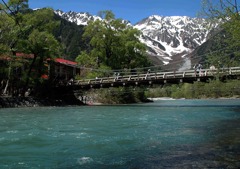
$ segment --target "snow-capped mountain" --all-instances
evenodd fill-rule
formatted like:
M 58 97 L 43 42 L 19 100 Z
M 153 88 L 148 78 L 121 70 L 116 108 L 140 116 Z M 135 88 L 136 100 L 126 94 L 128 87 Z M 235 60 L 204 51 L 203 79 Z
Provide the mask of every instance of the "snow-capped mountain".
M 153 15 L 137 23 L 134 27 L 142 31 L 143 35 L 141 41 L 146 44 L 149 48 L 148 53 L 158 58 L 167 64 L 171 60 L 173 55 L 180 54 L 185 55 L 193 51 L 197 47 L 204 43 L 208 38 L 212 29 L 217 26 L 210 23 L 207 20 L 199 18 L 192 18 L 185 16 L 178 16 L 164 17 L 156 15 Z
M 100 17 L 92 15 L 86 12 L 81 12 L 79 13 L 71 11 L 67 12 L 64 12 L 60 10 L 56 10 L 55 13 L 56 14 L 69 21 L 77 24 L 78 25 L 87 25 L 88 21 L 93 21 L 98 20 L 96 19 L 103 20 Z
M 219 25 L 211 23 L 204 19 L 198 18 L 192 18 L 185 16 L 176 16 L 166 17 L 155 15 L 150 16 L 139 22 L 135 25 L 133 27 L 142 31 L 143 35 L 140 40 L 147 45 L 148 49 L 148 53 L 153 60 L 158 60 L 158 64 L 160 62 L 167 64 L 176 58 L 182 58 L 182 60 L 186 60 L 185 56 L 193 51 L 197 47 L 204 43 L 208 39 L 210 35 L 212 30 Z M 78 13 L 70 11 L 66 13 L 59 10 L 54 12 L 65 19 L 78 25 L 87 25 L 88 20 L 94 20 L 98 19 L 101 20 L 101 18 L 97 16 L 90 15 L 89 13 Z M 183 66 L 186 63 L 182 63 Z

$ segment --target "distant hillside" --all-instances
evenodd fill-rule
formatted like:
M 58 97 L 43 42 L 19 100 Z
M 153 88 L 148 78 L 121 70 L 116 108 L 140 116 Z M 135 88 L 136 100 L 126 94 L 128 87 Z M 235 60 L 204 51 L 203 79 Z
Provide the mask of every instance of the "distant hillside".
M 68 21 L 64 19 L 58 15 L 55 15 L 55 19 L 58 21 L 60 21 L 60 27 L 55 30 L 54 35 L 62 45 L 63 47 L 63 57 L 67 59 L 74 60 L 79 55 L 80 51 L 84 50 L 87 48 L 87 44 L 82 39 L 84 25 L 78 25 L 74 23 Z
M 218 30 L 217 32 L 213 32 L 215 33 L 204 43 L 196 48 L 193 52 L 186 56 L 186 57 L 190 58 L 192 62 L 191 61 L 191 66 L 192 66 L 197 63 L 207 64 L 206 61 L 206 56 L 212 52 L 224 49 L 225 47 L 226 49 L 226 42 L 224 41 L 226 37 L 227 36 L 225 31 L 223 30 Z
M 182 70 L 191 68 L 192 62 L 191 57 L 198 57 L 193 55 L 199 52 L 194 49 L 200 50 L 204 50 L 202 48 L 198 49 L 201 45 L 208 41 L 210 37 L 214 34 L 214 29 L 218 27 L 219 23 L 211 23 L 204 19 L 198 18 L 192 18 L 184 16 L 178 16 L 166 17 L 153 15 L 138 22 L 134 27 L 142 31 L 143 35 L 140 39 L 148 48 L 149 57 L 155 65 L 169 65 L 169 67 L 174 65 L 175 69 L 180 69 Z M 60 29 L 56 32 L 56 36 L 62 43 L 65 47 L 64 53 L 66 56 L 66 58 L 74 59 L 81 51 L 87 48 L 86 43 L 82 41 L 83 28 L 89 20 L 102 19 L 97 16 L 93 16 L 88 13 L 79 13 L 71 11 L 69 12 L 64 12 L 60 10 L 55 11 L 57 20 L 61 20 L 61 24 Z M 194 52 L 191 54 L 189 53 Z

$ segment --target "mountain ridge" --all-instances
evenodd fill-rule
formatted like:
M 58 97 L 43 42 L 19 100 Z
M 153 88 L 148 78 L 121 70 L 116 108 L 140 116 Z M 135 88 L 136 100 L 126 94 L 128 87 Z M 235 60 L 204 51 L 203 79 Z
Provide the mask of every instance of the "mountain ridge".
M 182 61 L 186 60 L 185 56 L 186 56 L 192 52 L 198 47 L 208 40 L 211 35 L 213 30 L 218 27 L 218 23 L 212 23 L 205 19 L 201 18 L 193 18 L 186 16 L 166 16 L 152 15 L 143 19 L 132 26 L 142 32 L 142 35 L 139 40 L 147 46 L 147 52 L 150 57 L 153 61 L 154 59 L 156 64 L 162 63 L 166 65 L 174 61 L 174 58 L 182 58 Z M 88 21 L 92 20 L 93 21 L 98 20 L 96 19 L 102 20 L 100 17 L 92 15 L 86 12 L 79 12 L 81 13 L 71 11 L 67 12 L 64 12 L 60 10 L 56 10 L 55 13 L 65 20 L 72 22 L 78 25 L 86 26 Z M 186 69 L 190 67 L 188 66 Z M 181 64 L 184 65 L 184 63 Z

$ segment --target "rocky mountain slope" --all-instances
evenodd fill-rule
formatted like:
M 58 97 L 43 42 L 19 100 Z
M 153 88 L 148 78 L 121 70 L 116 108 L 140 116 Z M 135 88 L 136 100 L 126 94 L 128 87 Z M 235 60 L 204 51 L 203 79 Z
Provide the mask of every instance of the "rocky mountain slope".
M 199 46 L 203 44 L 212 35 L 212 30 L 219 25 L 211 23 L 204 19 L 198 18 L 192 18 L 185 16 L 176 16 L 166 17 L 155 15 L 149 17 L 142 20 L 132 27 L 134 27 L 142 31 L 143 35 L 140 40 L 147 45 L 148 49 L 148 54 L 152 61 L 156 64 L 161 64 L 168 65 L 176 63 L 175 67 L 177 64 L 179 69 L 187 69 L 191 67 L 191 60 L 185 57 L 192 52 Z M 61 17 L 65 19 L 78 25 L 86 25 L 89 20 L 101 19 L 100 17 L 91 15 L 88 13 L 79 13 L 71 11 L 66 13 L 62 11 L 58 10 L 54 12 Z
M 204 19 L 196 18 L 192 18 L 184 16 L 177 16 L 165 17 L 153 15 L 137 23 L 134 27 L 142 31 L 144 36 L 140 39 L 144 43 L 149 47 L 148 54 L 155 56 L 167 64 L 171 60 L 173 56 L 177 55 L 182 54 L 182 56 L 191 52 L 197 47 L 204 43 L 208 38 L 212 29 L 218 25 L 212 25 Z

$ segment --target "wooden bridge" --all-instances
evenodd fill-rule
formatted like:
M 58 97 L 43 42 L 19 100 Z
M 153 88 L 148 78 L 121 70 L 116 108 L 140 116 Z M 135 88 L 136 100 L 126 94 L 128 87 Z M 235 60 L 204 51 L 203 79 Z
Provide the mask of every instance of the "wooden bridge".
M 111 87 L 130 86 L 136 86 L 145 85 L 160 84 L 173 83 L 171 84 L 186 83 L 192 83 L 196 81 L 206 82 L 215 77 L 218 76 L 221 78 L 231 77 L 238 78 L 240 77 L 240 67 L 230 67 L 232 68 L 212 69 L 203 69 L 199 72 L 196 72 L 196 70 L 179 71 L 163 72 L 154 72 L 142 74 L 134 74 L 114 76 L 104 77 L 92 79 L 76 80 L 70 85 L 80 89 L 87 90 L 93 88 L 107 88 Z

